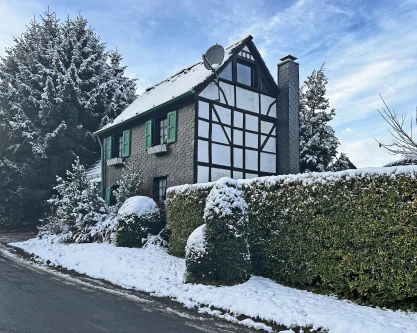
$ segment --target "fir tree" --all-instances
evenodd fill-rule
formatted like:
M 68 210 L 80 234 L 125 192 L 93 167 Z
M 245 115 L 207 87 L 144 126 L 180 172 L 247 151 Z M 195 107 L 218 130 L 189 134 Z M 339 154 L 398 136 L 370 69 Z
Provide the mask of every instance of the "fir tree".
M 337 154 L 337 149 L 340 143 L 329 123 L 335 116 L 335 109 L 329 109 L 329 100 L 326 96 L 326 87 L 328 80 L 324 72 L 323 65 L 318 71 L 314 70 L 304 83 L 305 84 L 300 91 L 300 166 L 301 172 L 312 171 L 319 171 L 317 172 L 329 171 L 334 160 Z
M 78 157 L 72 166 L 72 169 L 67 171 L 67 175 L 66 179 L 57 176 L 58 185 L 53 188 L 58 192 L 58 197 L 50 200 L 49 203 L 56 207 L 56 217 L 62 224 L 68 226 L 62 230 L 67 229 L 69 232 L 67 240 L 77 242 L 89 242 L 91 239 L 91 232 L 95 224 L 101 222 L 107 213 L 106 205 L 104 201 L 98 194 L 98 190 L 95 184 L 88 181 L 85 168 L 81 163 Z
M 99 153 L 98 145 L 92 133 L 121 113 L 135 99 L 135 81 L 125 76 L 120 55 L 106 51 L 105 45 L 83 17 L 69 18 L 61 24 L 54 13 L 46 12 L 37 23 L 34 19 L 20 38 L 15 38 L 13 46 L 6 50 L 6 56 L 0 60 L 0 134 L 2 138 L 0 145 L 0 173 L 8 176 L 0 180 L 0 189 L 7 193 L 0 195 L 0 209 L 3 228 L 21 228 L 25 223 L 36 222 L 46 207 L 42 204 L 50 194 L 56 175 L 63 176 L 77 155 L 84 164 L 90 165 L 98 159 Z M 20 209 L 20 215 L 16 216 L 15 211 Z
M 142 174 L 141 170 L 137 168 L 137 164 L 133 158 L 126 166 L 123 170 L 121 178 L 117 183 L 118 187 L 114 192 L 116 200 L 116 207 L 120 208 L 128 198 L 141 195 L 143 192 L 143 183 Z
M 340 171 L 344 170 L 349 169 L 352 167 L 352 164 L 348 158 L 346 154 L 342 153 L 340 155 L 332 165 L 331 164 L 330 171 Z

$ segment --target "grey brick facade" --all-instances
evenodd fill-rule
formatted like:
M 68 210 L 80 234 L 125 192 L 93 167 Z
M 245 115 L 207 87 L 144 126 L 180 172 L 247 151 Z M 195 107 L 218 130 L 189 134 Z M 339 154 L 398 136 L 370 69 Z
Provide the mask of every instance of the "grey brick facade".
M 159 155 L 153 154 L 149 155 L 145 146 L 145 123 L 136 126 L 131 129 L 131 154 L 129 158 L 125 158 L 123 162 L 128 163 L 133 159 L 135 159 L 139 169 L 141 169 L 143 177 L 145 194 L 152 197 L 153 185 L 153 179 L 159 177 L 167 176 L 167 187 L 194 182 L 194 142 L 195 120 L 195 104 L 193 103 L 179 109 L 177 115 L 178 119 L 177 136 L 177 140 L 174 144 L 169 144 L 167 153 Z M 106 166 L 106 180 L 105 187 L 107 188 L 115 185 L 120 178 L 123 170 L 123 166 Z
M 300 169 L 299 144 L 299 64 L 293 60 L 297 59 L 291 56 L 287 56 L 281 59 L 282 61 L 278 66 L 278 82 L 279 94 L 277 102 L 277 117 L 278 157 L 278 174 L 288 174 L 299 173 Z

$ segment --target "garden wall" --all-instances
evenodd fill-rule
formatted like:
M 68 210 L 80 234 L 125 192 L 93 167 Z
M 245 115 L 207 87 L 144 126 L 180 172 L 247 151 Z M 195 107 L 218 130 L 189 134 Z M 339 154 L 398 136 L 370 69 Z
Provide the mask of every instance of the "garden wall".
M 415 308 L 417 293 L 417 167 L 402 167 L 360 169 L 331 173 L 321 173 L 257 178 L 250 180 L 242 180 L 245 199 L 248 204 L 251 255 L 254 274 L 264 276 L 286 285 L 301 288 L 312 288 L 319 291 L 332 292 L 340 296 L 355 300 L 360 303 L 392 307 L 401 306 L 407 308 Z M 189 235 L 202 221 L 205 200 L 213 184 L 198 184 L 171 188 L 168 192 L 167 207 L 168 226 L 172 230 L 171 247 L 173 255 L 183 256 L 186 241 Z

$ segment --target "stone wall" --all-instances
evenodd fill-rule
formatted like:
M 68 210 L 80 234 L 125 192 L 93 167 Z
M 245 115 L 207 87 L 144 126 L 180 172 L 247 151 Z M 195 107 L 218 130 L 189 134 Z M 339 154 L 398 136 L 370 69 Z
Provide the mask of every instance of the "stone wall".
M 133 159 L 137 162 L 138 168 L 142 170 L 145 194 L 149 196 L 153 196 L 153 179 L 159 177 L 167 177 L 167 187 L 190 183 L 194 183 L 194 141 L 195 119 L 195 105 L 193 103 L 179 109 L 177 115 L 177 141 L 172 144 L 168 144 L 168 152 L 160 155 L 153 154 L 149 155 L 145 146 L 145 122 L 133 128 L 131 134 L 131 157 L 123 159 L 125 163 L 129 163 Z M 115 185 L 122 175 L 123 166 L 107 166 L 106 173 L 106 188 Z

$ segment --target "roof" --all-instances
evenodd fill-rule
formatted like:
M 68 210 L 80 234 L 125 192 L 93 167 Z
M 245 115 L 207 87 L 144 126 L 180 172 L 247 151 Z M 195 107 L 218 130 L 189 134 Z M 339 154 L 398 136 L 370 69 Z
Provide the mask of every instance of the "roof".
M 169 104 L 174 101 L 194 93 L 194 89 L 208 80 L 214 74 L 205 68 L 202 60 L 192 65 L 183 69 L 170 77 L 148 88 L 111 123 L 105 126 L 94 134 L 98 134 L 106 131 L 138 116 L 148 112 L 159 106 Z M 218 69 L 222 69 L 224 64 L 230 59 L 236 49 L 252 39 L 250 35 L 225 48 L 225 55 L 223 60 Z
M 97 182 L 101 182 L 101 160 L 99 160 L 95 162 L 86 172 L 87 179 L 91 182 L 95 183 Z

